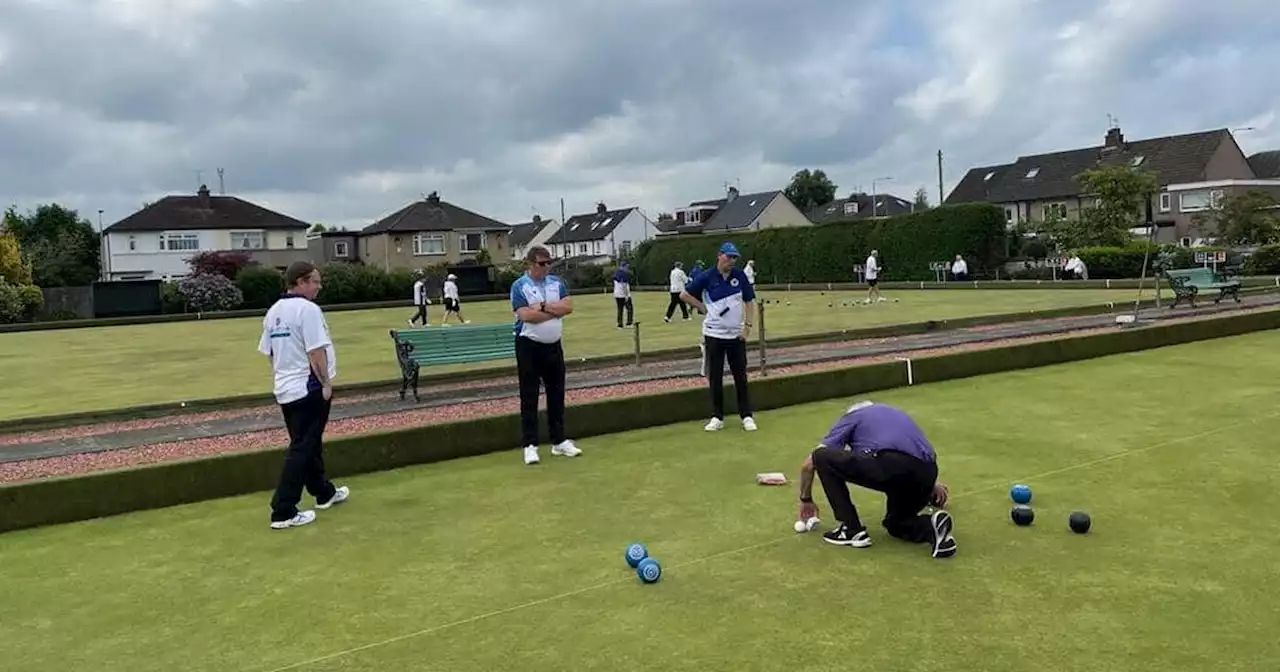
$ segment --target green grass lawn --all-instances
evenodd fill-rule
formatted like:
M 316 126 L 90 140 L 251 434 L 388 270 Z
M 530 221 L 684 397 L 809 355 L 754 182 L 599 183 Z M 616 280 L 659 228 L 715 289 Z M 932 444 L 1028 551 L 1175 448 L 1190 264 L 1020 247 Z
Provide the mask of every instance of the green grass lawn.
M 877 397 L 914 412 L 934 440 L 952 493 L 959 555 L 942 561 L 882 533 L 882 495 L 852 489 L 877 543 L 869 549 L 836 548 L 791 531 L 795 490 L 754 485 L 755 472 L 794 469 L 849 399 L 761 413 L 755 435 L 730 427 L 710 437 L 688 423 L 580 441 L 584 456 L 525 468 L 517 451 L 349 479 L 353 498 L 307 527 L 283 532 L 268 530 L 268 493 L 0 536 L 0 654 L 12 670 L 172 671 L 491 670 L 902 670 L 923 671 L 1054 670 L 1063 671 L 1272 670 L 1280 652 L 1273 630 L 1280 593 L 1273 564 L 1280 545 L 1266 502 L 1280 476 L 1273 449 L 1278 419 L 1271 370 L 1278 336 L 1270 333 L 888 392 Z M 642 586 L 622 561 L 625 544 L 643 540 L 666 569 L 661 583 Z M 1018 529 L 1009 520 L 1008 486 L 1021 480 L 1034 487 L 1035 525 Z M 1072 535 L 1065 522 L 1073 509 L 1088 510 L 1095 522 L 1091 535 Z M 1186 391 L 1214 403 L 1187 413 Z
M 261 318 L 221 320 L 0 334 L 0 367 L 6 382 L 0 389 L 0 419 L 96 410 L 270 391 L 269 364 L 256 350 L 261 328 Z M 855 308 L 827 308 L 832 297 L 815 292 L 792 292 L 792 305 L 769 306 L 767 325 L 769 335 L 784 336 L 918 321 L 1134 300 L 1135 290 L 922 290 L 887 292 L 902 302 Z M 412 309 L 330 312 L 327 317 L 338 352 L 340 383 L 395 379 L 399 374 L 388 330 L 405 327 Z M 596 294 L 576 297 L 576 312 L 566 320 L 565 346 L 569 356 L 581 357 L 634 352 L 633 332 L 616 328 L 613 297 Z M 663 323 L 667 294 L 639 293 L 635 297 L 636 319 L 641 321 L 642 349 L 653 350 L 695 344 L 700 341 L 700 321 Z M 513 320 L 508 303 L 494 301 L 464 305 L 464 315 L 473 322 L 505 322 Z M 432 324 L 438 324 L 443 312 L 438 304 L 431 306 Z

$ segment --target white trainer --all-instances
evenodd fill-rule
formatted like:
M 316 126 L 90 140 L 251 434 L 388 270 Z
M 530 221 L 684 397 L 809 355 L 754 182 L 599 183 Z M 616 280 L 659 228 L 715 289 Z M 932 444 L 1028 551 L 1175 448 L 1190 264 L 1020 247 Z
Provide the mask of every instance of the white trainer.
M 529 445 L 524 448 L 524 461 L 526 465 L 538 464 L 540 460 L 538 452 L 538 447 L 535 445 Z
M 314 511 L 306 510 L 297 512 L 293 518 L 282 521 L 272 521 L 270 525 L 271 529 L 284 529 L 301 526 L 311 523 L 316 519 L 316 515 Z
M 327 509 L 348 499 L 350 492 L 348 486 L 341 486 L 336 488 L 333 496 L 324 504 L 317 502 L 315 509 Z
M 723 429 L 724 423 L 722 419 L 718 418 L 713 418 L 705 425 L 704 429 L 709 432 L 716 431 Z
M 581 455 L 582 451 L 578 448 L 572 440 L 567 439 L 561 443 L 553 445 L 551 452 L 555 456 L 575 457 Z
M 757 431 L 758 428 L 755 422 L 753 417 L 747 417 L 742 420 L 742 424 L 745 431 Z

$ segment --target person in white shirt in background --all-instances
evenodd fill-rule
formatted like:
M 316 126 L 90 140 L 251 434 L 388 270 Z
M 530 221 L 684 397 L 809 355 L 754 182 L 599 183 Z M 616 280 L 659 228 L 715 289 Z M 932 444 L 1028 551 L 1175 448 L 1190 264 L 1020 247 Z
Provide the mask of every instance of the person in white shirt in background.
M 1064 270 L 1073 275 L 1075 279 L 1088 280 L 1087 268 L 1083 261 L 1074 253 L 1069 259 L 1066 265 L 1064 266 Z
M 413 299 L 416 309 L 416 313 L 407 323 L 412 327 L 416 322 L 420 321 L 423 327 L 429 326 L 429 319 L 427 306 L 431 303 L 427 295 L 426 281 L 422 270 L 418 270 L 414 272 L 417 278 L 413 286 Z
M 332 381 L 337 375 L 336 354 L 322 310 L 313 300 L 322 287 L 319 269 L 307 262 L 295 262 L 286 269 L 285 279 L 288 291 L 267 311 L 258 350 L 269 358 L 274 376 L 274 395 L 281 409 L 290 439 L 281 475 L 271 502 L 271 529 L 284 529 L 307 524 L 315 521 L 315 511 L 297 509 L 303 488 L 316 499 L 316 509 L 326 509 L 349 498 L 349 488 L 336 486 L 326 477 L 323 459 L 323 435 L 329 416 L 333 392 Z
M 669 285 L 670 301 L 663 321 L 669 323 L 677 306 L 679 306 L 684 321 L 690 320 L 689 309 L 685 302 L 681 300 L 680 295 L 684 290 L 690 278 L 684 272 L 682 262 L 676 261 L 669 275 Z
M 466 324 L 470 324 L 469 320 L 465 320 L 462 315 L 460 305 L 459 291 L 456 282 L 457 276 L 453 274 L 448 274 L 444 286 L 443 290 L 445 314 L 442 320 L 442 325 L 446 325 L 448 318 L 451 314 L 457 316 L 459 323 Z
M 624 309 L 626 313 L 626 320 L 625 327 L 632 327 L 634 310 L 631 293 L 631 280 L 627 262 L 622 261 L 613 277 L 613 294 L 616 305 L 616 321 L 618 330 L 624 328 L 623 317 Z
M 874 301 L 883 302 L 884 298 L 880 294 L 878 287 L 878 276 L 880 271 L 880 267 L 878 261 L 878 250 L 872 250 L 865 263 L 864 268 L 865 277 L 868 287 L 868 295 L 864 303 L 870 304 Z
M 749 260 L 746 264 L 743 270 L 750 284 L 754 287 L 755 283 L 756 273 L 754 266 L 754 260 Z
M 968 273 L 967 264 L 962 255 L 957 254 L 951 266 L 951 270 L 954 280 L 960 281 L 964 281 L 968 279 Z

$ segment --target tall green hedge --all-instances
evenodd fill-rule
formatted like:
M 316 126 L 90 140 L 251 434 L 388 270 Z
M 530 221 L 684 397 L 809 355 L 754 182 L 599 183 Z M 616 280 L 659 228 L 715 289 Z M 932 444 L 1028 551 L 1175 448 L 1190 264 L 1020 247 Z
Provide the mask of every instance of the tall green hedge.
M 688 270 L 697 260 L 713 265 L 718 247 L 725 240 L 733 240 L 746 260 L 753 259 L 759 282 L 847 282 L 854 277 L 852 267 L 863 262 L 872 249 L 878 250 L 885 270 L 880 277 L 885 280 L 933 280 L 930 262 L 952 260 L 956 254 L 964 254 L 972 274 L 980 274 L 1002 263 L 1006 255 L 1004 211 L 990 204 L 965 204 L 939 207 L 925 211 L 878 220 L 857 219 L 810 226 L 768 229 L 752 232 L 670 236 L 644 242 L 635 253 L 633 267 L 641 284 L 665 284 L 673 263 L 679 259 Z

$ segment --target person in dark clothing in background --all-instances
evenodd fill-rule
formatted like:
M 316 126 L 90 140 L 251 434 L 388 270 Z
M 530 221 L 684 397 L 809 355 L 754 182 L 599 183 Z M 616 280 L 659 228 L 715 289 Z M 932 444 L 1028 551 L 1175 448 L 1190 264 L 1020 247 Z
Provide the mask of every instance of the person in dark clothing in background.
M 624 328 L 623 317 L 624 309 L 626 313 L 626 327 L 630 327 L 633 323 L 634 310 L 631 293 L 631 278 L 627 262 L 622 261 L 613 277 L 613 293 L 616 305 L 616 322 L 619 329 Z

